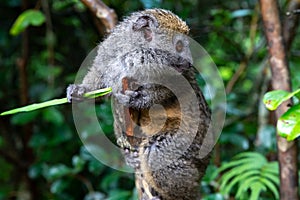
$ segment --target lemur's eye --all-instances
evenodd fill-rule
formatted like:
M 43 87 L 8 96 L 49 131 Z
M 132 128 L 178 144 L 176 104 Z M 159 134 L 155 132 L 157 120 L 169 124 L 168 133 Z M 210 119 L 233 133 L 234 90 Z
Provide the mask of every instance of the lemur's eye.
M 178 40 L 176 43 L 176 47 L 175 47 L 177 52 L 179 52 L 179 53 L 183 51 L 184 45 L 182 41 L 183 40 Z

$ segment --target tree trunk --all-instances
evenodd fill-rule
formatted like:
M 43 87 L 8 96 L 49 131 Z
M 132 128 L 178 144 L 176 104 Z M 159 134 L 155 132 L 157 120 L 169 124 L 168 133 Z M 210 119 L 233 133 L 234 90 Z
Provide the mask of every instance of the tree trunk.
M 286 53 L 279 14 L 277 1 L 273 0 L 260 0 L 261 10 L 265 33 L 268 42 L 269 60 L 272 73 L 272 88 L 275 90 L 284 90 L 289 91 L 291 90 L 290 77 Z M 285 139 L 281 137 L 277 136 L 278 157 L 280 168 L 280 200 L 295 200 L 299 199 L 298 192 L 298 180 L 297 157 L 297 147 L 296 142 L 289 142 Z M 276 113 L 276 122 L 280 116 L 289 109 L 289 105 L 293 102 L 290 100 L 285 102 L 277 108 Z

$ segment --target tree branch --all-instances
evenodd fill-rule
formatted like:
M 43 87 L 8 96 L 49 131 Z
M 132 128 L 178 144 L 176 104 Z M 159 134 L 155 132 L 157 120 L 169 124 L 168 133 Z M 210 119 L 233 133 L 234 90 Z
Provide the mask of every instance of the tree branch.
M 116 25 L 118 20 L 115 11 L 107 6 L 100 0 L 81 0 L 90 10 L 102 23 L 105 27 L 106 29 L 106 33 L 110 33 L 112 30 Z

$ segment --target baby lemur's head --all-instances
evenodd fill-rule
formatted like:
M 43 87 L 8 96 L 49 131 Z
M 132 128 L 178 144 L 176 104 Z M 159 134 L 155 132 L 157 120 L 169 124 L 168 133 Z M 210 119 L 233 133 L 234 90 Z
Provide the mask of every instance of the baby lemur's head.
M 160 49 L 182 57 L 192 62 L 191 53 L 190 53 L 188 37 L 187 36 L 189 32 L 189 28 L 186 23 L 173 13 L 169 11 L 161 9 L 147 9 L 147 10 L 136 12 L 132 14 L 128 17 L 123 20 L 115 29 L 111 35 L 115 35 L 122 31 L 124 37 L 123 40 L 127 40 L 128 48 L 124 47 L 124 50 L 128 52 L 136 48 L 145 48 Z

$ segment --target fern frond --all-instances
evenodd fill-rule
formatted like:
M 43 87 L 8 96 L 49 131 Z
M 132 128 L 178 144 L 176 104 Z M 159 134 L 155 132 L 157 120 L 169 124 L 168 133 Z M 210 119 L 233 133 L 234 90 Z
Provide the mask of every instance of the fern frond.
M 229 195 L 236 186 L 237 190 L 235 194 L 236 199 L 248 199 L 255 200 L 259 199 L 260 195 L 264 192 L 268 190 L 273 194 L 276 199 L 279 199 L 278 186 L 279 188 L 279 168 L 277 162 L 268 162 L 266 158 L 262 155 L 258 153 L 254 152 L 247 152 L 236 155 L 233 159 L 234 160 L 224 164 L 220 167 L 218 171 L 223 174 L 220 180 L 220 189 L 221 193 L 225 195 Z

